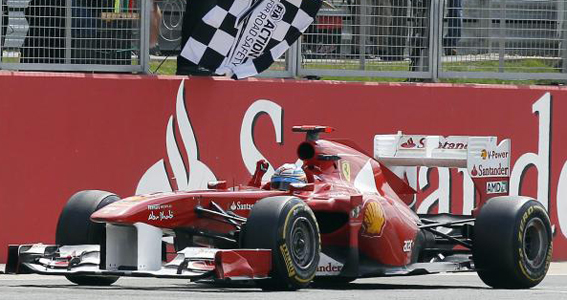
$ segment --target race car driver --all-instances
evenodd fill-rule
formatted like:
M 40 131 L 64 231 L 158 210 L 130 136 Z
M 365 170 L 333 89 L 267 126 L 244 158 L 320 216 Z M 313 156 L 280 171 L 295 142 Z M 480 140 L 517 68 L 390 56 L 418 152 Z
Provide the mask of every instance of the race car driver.
M 270 183 L 271 189 L 276 190 L 280 190 L 285 191 L 289 189 L 290 184 L 295 183 L 307 183 L 307 178 L 306 174 L 302 168 L 290 163 L 286 163 L 278 168 L 272 176 Z

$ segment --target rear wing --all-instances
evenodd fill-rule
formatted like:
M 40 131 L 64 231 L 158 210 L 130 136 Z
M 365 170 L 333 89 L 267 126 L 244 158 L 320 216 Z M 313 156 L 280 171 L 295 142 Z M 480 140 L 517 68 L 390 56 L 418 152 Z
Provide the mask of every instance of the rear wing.
M 388 166 L 419 166 L 436 167 L 467 168 L 469 175 L 473 178 L 509 177 L 511 172 L 510 167 L 510 139 L 505 139 L 497 143 L 497 138 L 490 136 L 447 136 L 405 135 L 400 132 L 393 135 L 376 135 L 374 139 L 374 158 Z
M 497 138 L 490 136 L 447 136 L 405 135 L 400 132 L 393 135 L 376 135 L 374 139 L 374 158 L 388 167 L 401 166 L 418 166 L 435 167 L 466 168 L 473 182 L 479 197 L 479 202 L 472 214 L 475 215 L 480 207 L 491 197 L 508 195 L 509 190 L 511 143 L 509 139 L 505 139 L 497 143 Z

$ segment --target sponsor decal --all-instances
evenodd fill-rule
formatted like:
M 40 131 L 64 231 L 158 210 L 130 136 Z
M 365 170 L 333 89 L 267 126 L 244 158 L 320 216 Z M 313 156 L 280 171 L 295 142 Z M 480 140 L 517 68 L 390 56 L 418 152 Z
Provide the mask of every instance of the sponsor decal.
M 147 206 L 147 209 L 151 211 L 151 210 L 155 210 L 166 209 L 172 208 L 172 205 L 170 204 L 152 204 Z
M 491 194 L 508 193 L 508 182 L 506 181 L 497 181 L 493 182 L 487 182 L 487 188 L 486 186 L 487 194 Z
M 370 202 L 367 206 L 364 214 L 363 229 L 363 234 L 374 237 L 379 237 L 382 233 L 386 223 L 385 215 L 382 206 L 377 202 Z
M 478 171 L 476 167 L 477 166 L 473 166 L 473 170 L 471 171 L 471 175 L 481 177 L 508 177 L 510 173 L 510 168 L 508 167 L 503 167 L 501 163 L 499 163 L 498 166 L 494 167 L 490 167 L 490 166 L 485 167 L 482 165 L 478 165 Z
M 470 173 L 473 177 L 474 177 L 478 176 L 478 172 L 475 165 L 473 165 L 473 167 Z
M 424 148 L 424 144 L 425 138 L 421 138 L 419 141 L 419 145 L 414 142 L 413 138 L 410 137 L 408 140 L 400 145 L 401 148 L 411 149 L 418 148 Z
M 321 276 L 321 275 L 326 276 L 339 275 L 343 268 L 343 264 L 337 261 L 323 253 L 321 253 L 319 262 L 318 266 L 316 270 L 316 275 Z
M 214 259 L 216 252 L 218 252 L 218 249 L 211 248 L 195 247 L 188 247 L 178 253 L 182 253 L 186 258 L 196 258 L 194 259 L 201 258 Z
M 345 192 L 340 192 L 341 191 L 337 192 L 331 192 L 327 195 L 329 195 L 329 197 L 333 198 L 350 197 L 350 194 Z
M 411 252 L 413 245 L 414 241 L 412 240 L 406 240 L 404 241 L 403 252 Z
M 510 140 L 508 139 L 501 140 L 499 144 L 496 144 L 496 137 L 491 137 L 481 142 L 475 142 L 475 147 L 482 145 L 482 147 L 478 147 L 479 152 L 475 152 L 473 151 L 467 160 L 467 168 L 471 176 L 476 178 L 481 177 L 509 177 L 512 171 L 510 167 Z
M 356 207 L 352 209 L 350 214 L 351 218 L 355 219 L 359 217 L 361 209 L 363 208 L 361 207 L 363 206 L 360 205 L 356 206 Z
M 331 262 L 330 262 L 325 265 L 319 265 L 317 268 L 317 272 L 320 273 L 340 273 L 343 267 L 343 265 L 332 264 Z
M 285 243 L 280 246 L 280 250 L 284 259 L 289 277 L 293 277 L 296 273 L 293 265 L 292 260 L 290 255 L 286 244 Z
M 350 163 L 347 161 L 342 161 L 341 164 L 341 173 L 343 177 L 343 179 L 349 182 L 351 181 L 351 170 Z
M 525 253 L 525 247 L 523 247 L 524 243 L 528 243 L 524 240 L 525 236 L 525 232 L 526 226 L 530 219 L 530 216 L 538 210 L 541 214 L 546 214 L 545 210 L 540 207 L 530 206 L 524 213 L 521 219 L 520 224 L 518 235 L 518 245 L 521 245 L 518 248 L 518 264 L 522 272 L 526 278 L 532 281 L 538 281 L 542 279 L 545 275 L 547 271 L 538 274 L 526 266 L 527 253 Z M 553 243 L 550 242 L 545 262 L 545 271 L 549 268 L 552 258 L 553 247 Z
M 439 149 L 467 149 L 468 145 L 466 141 L 462 138 L 458 137 L 451 137 L 445 138 L 441 137 L 438 146 Z M 414 137 L 409 137 L 406 141 L 400 144 L 400 148 L 411 149 L 420 149 L 425 148 L 426 137 L 422 136 L 412 136 Z
M 481 152 L 481 158 L 484 160 L 486 160 L 488 156 L 488 153 L 486 149 L 483 149 Z
M 159 221 L 168 220 L 174 218 L 174 216 L 173 211 L 169 210 L 167 212 L 163 211 L 157 212 L 156 211 L 154 215 L 154 211 L 150 211 L 150 213 L 148 217 L 148 221 Z
M 492 159 L 507 159 L 509 156 L 509 152 L 507 151 L 498 152 L 496 151 L 488 151 L 485 149 L 484 148 L 481 152 L 481 157 L 483 160 Z
M 446 141 L 444 142 L 440 142 L 438 148 L 443 149 L 467 149 L 468 147 L 467 143 L 461 142 L 454 142 Z
M 241 203 L 240 201 L 236 202 L 232 202 L 232 203 L 229 208 L 229 211 L 234 211 L 251 210 L 254 205 L 254 204 L 245 203 Z

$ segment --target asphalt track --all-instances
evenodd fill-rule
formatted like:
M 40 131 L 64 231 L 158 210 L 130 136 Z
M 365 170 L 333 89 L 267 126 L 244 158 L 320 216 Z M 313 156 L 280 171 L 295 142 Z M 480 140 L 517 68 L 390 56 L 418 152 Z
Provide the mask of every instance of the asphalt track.
M 0 300 L 23 299 L 29 300 L 40 299 L 64 299 L 68 300 L 79 299 L 130 299 L 141 300 L 174 299 L 245 299 L 267 299 L 271 300 L 290 299 L 322 299 L 326 300 L 337 299 L 466 299 L 484 300 L 495 299 L 512 299 L 516 300 L 527 299 L 567 299 L 567 263 L 553 263 L 548 275 L 540 285 L 530 290 L 498 290 L 490 289 L 482 283 L 475 273 L 445 274 L 407 277 L 360 279 L 350 284 L 342 286 L 313 287 L 295 292 L 263 292 L 257 288 L 249 286 L 227 286 L 221 287 L 204 284 L 189 283 L 185 280 L 172 280 L 145 278 L 122 278 L 111 287 L 82 287 L 71 284 L 65 278 L 56 276 L 24 275 L 0 275 Z

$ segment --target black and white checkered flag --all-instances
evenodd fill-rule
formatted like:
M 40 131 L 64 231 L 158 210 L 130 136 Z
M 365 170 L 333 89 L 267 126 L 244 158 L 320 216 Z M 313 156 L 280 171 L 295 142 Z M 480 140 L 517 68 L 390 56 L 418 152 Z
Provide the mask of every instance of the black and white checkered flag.
M 217 5 L 206 14 L 190 35 L 188 42 L 184 45 L 181 55 L 190 61 L 214 72 L 219 75 L 227 75 L 236 79 L 240 79 L 256 75 L 269 68 L 274 61 L 286 52 L 314 20 L 317 13 L 322 4 L 322 0 L 217 0 Z

